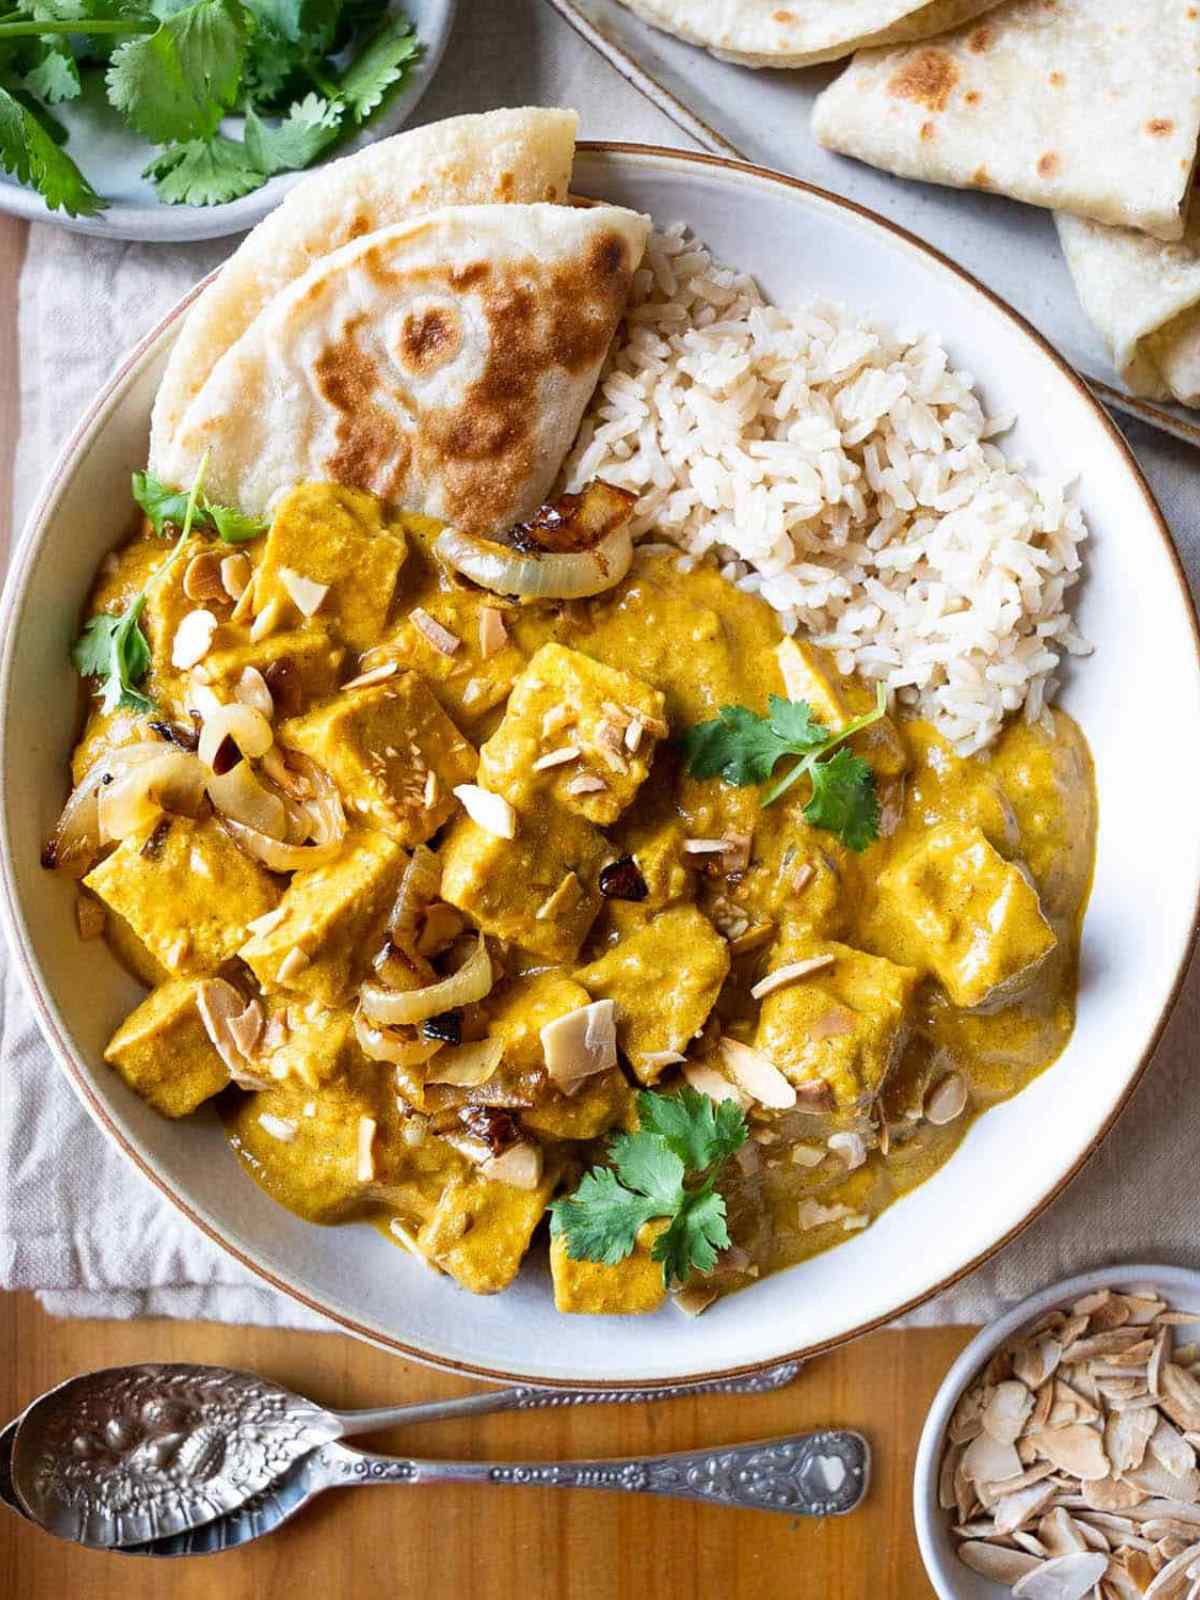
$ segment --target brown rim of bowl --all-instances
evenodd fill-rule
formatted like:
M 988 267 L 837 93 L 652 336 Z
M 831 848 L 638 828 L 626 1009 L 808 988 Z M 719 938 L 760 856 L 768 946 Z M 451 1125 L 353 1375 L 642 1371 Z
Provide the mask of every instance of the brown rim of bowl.
M 171 1203 L 222 1249 L 271 1286 L 358 1337 L 434 1368 L 496 1382 L 526 1384 L 532 1381 L 563 1389 L 622 1390 L 652 1389 L 673 1381 L 700 1383 L 751 1374 L 778 1363 L 807 1360 L 893 1322 L 966 1277 L 1022 1233 L 1064 1191 L 1106 1138 L 1146 1072 L 1177 1000 L 1200 925 L 1200 882 L 1196 887 L 1191 929 L 1182 949 L 1167 998 L 1133 1073 L 1102 1127 L 1071 1166 L 1016 1225 L 956 1271 L 892 1310 L 824 1341 L 762 1360 L 688 1375 L 682 1379 L 532 1380 L 524 1374 L 434 1355 L 356 1322 L 280 1279 L 204 1221 L 130 1145 L 73 1063 L 71 1042 L 63 1036 L 42 997 L 36 971 L 26 951 L 7 847 L 2 853 L 4 919 L 44 1036 L 50 1041 L 73 1086 L 94 1120 Z M 1192 632 L 1197 668 L 1200 673 L 1200 625 L 1183 568 L 1164 518 L 1127 441 L 1088 386 L 1050 343 L 1004 300 L 939 251 L 892 222 L 851 201 L 799 179 L 751 163 L 695 152 L 616 141 L 583 141 L 577 148 L 585 153 L 677 161 L 762 178 L 850 212 L 915 248 L 983 297 L 1033 343 L 1079 393 L 1125 461 L 1168 554 Z M 161 335 L 188 307 L 210 279 L 205 279 L 164 316 L 124 359 L 76 425 L 56 460 L 62 461 L 74 451 L 112 395 Z M 22 536 L 6 585 L 0 627 L 14 608 L 32 548 Z M 57 462 L 27 521 L 28 528 L 40 520 L 58 482 Z M 7 825 L 0 813 L 0 837 L 7 846 Z

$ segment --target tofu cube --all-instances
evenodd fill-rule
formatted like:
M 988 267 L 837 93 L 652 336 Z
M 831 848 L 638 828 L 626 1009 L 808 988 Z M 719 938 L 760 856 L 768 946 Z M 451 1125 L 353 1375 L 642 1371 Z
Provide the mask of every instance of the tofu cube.
M 827 653 L 815 646 L 787 637 L 781 641 L 776 652 L 787 698 L 793 701 L 807 700 L 819 722 L 831 732 L 839 732 L 851 721 L 872 711 L 875 705 L 875 691 L 859 678 L 840 675 Z M 867 760 L 879 778 L 896 777 L 905 771 L 909 764 L 907 752 L 896 726 L 889 717 L 885 716 L 854 736 L 850 742 L 857 753 Z
M 123 920 L 155 959 L 174 977 L 213 975 L 246 941 L 248 924 L 274 908 L 281 893 L 274 879 L 235 845 L 224 829 L 211 817 L 202 821 L 172 815 L 148 833 L 128 837 L 85 878 L 86 885 Z
M 442 897 L 472 918 L 481 929 L 555 963 L 573 961 L 599 910 L 598 874 L 610 851 L 602 836 L 575 814 L 547 804 L 536 813 L 519 817 L 514 839 L 508 841 L 483 829 L 468 817 L 458 819 L 442 848 Z
M 1057 944 L 1056 936 L 1043 915 L 1037 890 L 1018 866 L 1000 856 L 978 827 L 950 825 L 931 830 L 917 847 L 880 875 L 878 914 L 898 934 L 898 946 L 912 963 L 938 977 L 953 1004 L 963 1008 L 1006 1003 L 1016 997 Z
M 772 948 L 766 965 L 768 974 L 800 960 L 833 957 L 829 964 L 773 991 L 763 999 L 754 1044 L 797 1088 L 826 1085 L 829 1110 L 843 1113 L 864 1111 L 874 1102 L 907 1040 L 912 999 L 919 976 L 916 970 L 833 941 L 814 939 L 801 929 L 787 929 Z
M 334 778 L 349 810 L 409 848 L 430 838 L 458 807 L 452 789 L 473 779 L 477 762 L 475 749 L 464 739 L 417 673 L 405 672 L 372 686 L 339 695 L 332 702 L 285 723 L 279 731 L 280 743 L 302 750 Z
M 419 672 L 453 720 L 475 737 L 474 730 L 484 721 L 490 729 L 496 720 L 488 714 L 506 701 L 514 681 L 526 664 L 526 657 L 513 635 L 514 614 L 491 594 L 454 589 L 443 592 L 421 592 L 420 610 L 460 642 L 450 655 L 438 649 L 410 616 L 403 618 L 380 652 Z M 485 610 L 500 612 L 508 636 L 503 645 L 484 656 L 480 639 L 480 619 Z
M 357 1042 L 351 1013 L 344 1009 L 330 1010 L 313 1001 L 276 1006 L 271 1013 L 279 1019 L 282 1036 L 275 1049 L 263 1052 L 265 1066 L 271 1077 L 281 1081 L 289 1080 L 312 1089 L 318 1089 L 330 1081 L 359 1068 L 371 1070 Z
M 229 1073 L 208 1036 L 196 1005 L 197 980 L 170 980 L 154 990 L 121 1024 L 105 1049 L 105 1057 L 130 1087 L 164 1117 L 176 1118 L 188 1115 L 207 1099 L 221 1091 L 229 1082 Z
M 547 970 L 518 977 L 501 991 L 498 998 L 488 997 L 488 1035 L 503 1040 L 505 1066 L 520 1072 L 536 1071 L 544 1066 L 540 1031 L 548 1022 L 590 1004 L 590 996 L 580 985 L 559 971 Z
M 480 783 L 505 796 L 518 812 L 527 813 L 550 800 L 599 826 L 610 826 L 630 804 L 649 771 L 657 741 L 666 731 L 663 693 L 634 677 L 553 642 L 538 649 L 514 684 L 502 722 L 480 752 Z M 539 770 L 535 763 L 570 746 L 579 750 L 578 757 Z
M 489 1180 L 472 1173 L 446 1186 L 433 1214 L 418 1235 L 417 1241 L 422 1253 L 474 1294 L 490 1294 L 502 1291 L 512 1283 L 556 1185 L 560 1169 L 548 1162 L 541 1184 L 532 1192 Z
M 663 1266 L 651 1256 L 652 1243 L 669 1224 L 663 1221 L 647 1223 L 640 1231 L 635 1249 L 629 1257 L 614 1265 L 572 1260 L 567 1251 L 565 1238 L 558 1234 L 551 1239 L 550 1260 L 556 1310 L 569 1314 L 624 1315 L 643 1314 L 656 1310 L 666 1298 Z
M 616 1005 L 618 1042 L 639 1080 L 653 1085 L 672 1063 L 659 1059 L 666 1053 L 683 1054 L 709 1017 L 731 965 L 727 944 L 697 907 L 682 904 L 650 917 L 597 960 L 573 974 L 593 999 L 612 999 Z
M 535 1106 L 520 1113 L 521 1125 L 547 1141 L 592 1140 L 613 1129 L 633 1131 L 636 1125 L 634 1092 L 619 1067 L 587 1076 L 572 1095 L 566 1095 L 550 1084 L 538 1095 Z
M 211 650 L 192 672 L 192 681 L 210 685 L 223 701 L 233 700 L 240 678 L 247 667 L 255 667 L 275 688 L 276 716 L 284 717 L 298 713 L 314 701 L 323 699 L 337 692 L 346 653 L 322 628 L 306 628 L 272 634 L 260 641 L 235 644 Z
M 296 872 L 278 907 L 283 916 L 244 942 L 238 952 L 267 992 L 285 991 L 331 1008 L 345 1002 L 356 983 L 366 974 L 372 957 L 382 945 L 384 928 L 407 856 L 395 840 L 375 831 L 350 832 L 340 855 L 327 865 Z
M 399 575 L 407 554 L 407 542 L 401 526 L 385 519 L 382 503 L 371 495 L 330 483 L 303 483 L 292 490 L 280 503 L 269 532 L 258 569 L 254 605 L 259 614 L 276 599 L 293 621 L 304 621 L 283 579 L 287 570 L 329 589 L 316 614 L 350 649 L 361 652 L 377 644 L 386 630 Z

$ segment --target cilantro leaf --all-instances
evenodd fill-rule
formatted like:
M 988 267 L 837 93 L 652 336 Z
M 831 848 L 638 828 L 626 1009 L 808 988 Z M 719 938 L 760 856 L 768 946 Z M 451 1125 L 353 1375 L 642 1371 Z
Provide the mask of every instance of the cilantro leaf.
M 265 175 L 251 160 L 243 144 L 219 134 L 209 139 L 195 139 L 169 146 L 148 164 L 143 175 L 153 180 L 158 197 L 167 204 L 213 205 L 226 203 L 256 190 L 265 180 Z
M 224 113 L 233 105 L 240 85 L 246 51 L 246 13 L 237 0 L 198 0 L 166 17 L 155 32 L 127 39 L 114 51 L 106 77 L 109 100 L 134 130 L 158 145 L 211 139 Z
M 717 1263 L 718 1251 L 728 1247 L 731 1241 L 728 1232 L 725 1201 L 710 1181 L 698 1192 L 688 1196 L 668 1229 L 655 1240 L 651 1250 L 652 1258 L 662 1262 L 667 1283 L 684 1283 L 692 1270 L 702 1273 L 711 1272 Z
M 564 1237 L 569 1258 L 614 1265 L 629 1256 L 635 1248 L 637 1232 L 655 1215 L 653 1200 L 632 1193 L 622 1185 L 616 1173 L 608 1168 L 597 1168 L 583 1176 L 573 1196 L 558 1200 L 551 1206 L 552 1232 Z
M 717 1102 L 687 1085 L 676 1094 L 644 1094 L 639 1097 L 639 1121 L 642 1129 L 660 1136 L 689 1169 L 699 1171 L 726 1160 L 744 1143 L 747 1136 L 745 1120 L 736 1102 L 732 1099 Z
M 15 95 L 0 87 L 0 167 L 40 192 L 50 210 L 60 209 L 72 216 L 92 216 L 103 210 L 106 203 L 93 189 L 69 155 L 59 148 L 52 135 L 39 120 Z
M 837 834 L 850 849 L 860 853 L 879 837 L 880 807 L 873 773 L 869 763 L 843 747 L 830 758 L 811 767 L 812 796 L 804 808 L 805 818 L 813 825 Z
M 308 53 L 318 57 L 324 54 L 332 43 L 342 11 L 342 0 L 243 0 L 257 22 L 265 25 L 290 44 L 302 43 Z
M 682 739 L 686 768 L 694 777 L 707 778 L 719 775 L 733 785 L 764 784 L 781 758 L 791 753 L 800 759 L 762 795 L 762 806 L 770 805 L 806 774 L 813 788 L 803 814 L 811 824 L 835 833 L 850 849 L 860 853 L 879 837 L 879 805 L 874 773 L 867 762 L 843 749 L 831 754 L 856 733 L 884 716 L 887 696 L 880 685 L 874 708 L 832 733 L 817 720 L 809 703 L 769 696 L 769 715 L 765 718 L 740 705 L 721 707 L 718 718 L 688 728 Z
M 272 128 L 264 123 L 251 107 L 247 109 L 245 139 L 246 151 L 256 167 L 267 176 L 286 170 L 297 170 L 307 166 L 339 136 L 343 109 L 340 104 L 326 100 L 313 92 L 292 105 L 281 122 Z
M 78 64 L 68 48 L 59 40 L 40 41 L 43 47 L 40 58 L 24 71 L 23 80 L 29 90 L 48 104 L 53 105 L 78 97 L 82 88 Z
M 769 720 L 740 705 L 722 707 L 716 719 L 695 725 L 686 731 L 682 741 L 688 770 L 695 777 L 706 778 L 720 775 L 733 785 L 766 782 L 779 759 L 791 748 L 774 729 Z
M 410 21 L 401 14 L 384 22 L 369 39 L 341 76 L 338 86 L 341 96 L 356 121 L 361 124 L 382 102 L 386 93 L 401 83 L 421 53 L 421 46 Z
M 151 472 L 135 472 L 132 476 L 132 493 L 134 499 L 150 521 L 155 533 L 160 537 L 165 537 L 167 525 L 181 527 L 185 521 L 190 497 L 187 493 L 168 487 Z M 201 492 L 196 495 L 191 526 L 212 529 L 227 543 L 241 543 L 264 532 L 268 524 L 264 519 L 248 515 L 233 508 L 214 504 Z
M 99 678 L 104 686 L 101 707 L 105 714 L 121 708 L 146 714 L 154 709 L 154 702 L 136 687 L 144 679 L 151 662 L 150 649 L 138 622 L 147 597 L 142 590 L 119 616 L 104 613 L 91 617 L 71 651 L 71 659 L 80 675 Z
M 550 1209 L 552 1234 L 564 1240 L 569 1258 L 615 1265 L 635 1251 L 639 1230 L 650 1220 L 663 1219 L 669 1224 L 652 1245 L 652 1257 L 663 1264 L 665 1283 L 683 1283 L 692 1271 L 709 1272 L 716 1264 L 717 1252 L 730 1244 L 725 1203 L 715 1186 L 718 1171 L 748 1137 L 744 1115 L 733 1100 L 717 1104 L 686 1086 L 675 1096 L 642 1091 L 637 1098 L 639 1131 L 614 1137 L 608 1148 L 613 1167 L 597 1168 L 584 1176 L 573 1195 L 555 1201 Z

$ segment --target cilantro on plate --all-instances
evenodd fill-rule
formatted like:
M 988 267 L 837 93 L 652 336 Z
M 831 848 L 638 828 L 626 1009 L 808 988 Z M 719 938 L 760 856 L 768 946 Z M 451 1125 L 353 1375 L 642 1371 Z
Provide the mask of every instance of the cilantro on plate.
M 104 93 L 132 132 L 156 147 L 144 170 L 164 204 L 217 205 L 250 193 L 276 173 L 308 167 L 353 129 L 367 121 L 406 78 L 422 50 L 409 19 L 379 0 L 21 0 L 0 19 L 0 166 L 43 195 L 48 206 L 73 216 L 97 214 L 106 204 L 65 149 L 66 133 L 48 109 L 78 98 L 89 78 L 101 80 Z M 235 136 L 226 118 L 244 117 L 242 137 Z
M 716 1102 L 690 1087 L 670 1095 L 641 1091 L 637 1097 L 639 1131 L 615 1136 L 608 1147 L 613 1166 L 596 1168 L 584 1175 L 574 1193 L 551 1205 L 551 1233 L 564 1238 L 570 1259 L 615 1265 L 633 1253 L 639 1230 L 649 1221 L 661 1219 L 670 1223 L 654 1242 L 651 1256 L 662 1264 L 666 1285 L 683 1283 L 692 1271 L 710 1272 L 716 1264 L 718 1252 L 730 1245 L 725 1202 L 715 1186 L 721 1168 L 748 1138 L 743 1113 L 735 1101 Z
M 234 508 L 213 504 L 199 486 L 199 475 L 192 494 L 166 486 L 151 472 L 135 472 L 132 477 L 132 492 L 134 500 L 147 516 L 157 536 L 164 537 L 168 526 L 180 527 L 185 523 L 191 503 L 191 527 L 211 529 L 227 543 L 242 543 L 266 531 L 267 521 L 247 515 Z
M 879 802 L 874 774 L 868 762 L 842 747 L 851 736 L 885 715 L 885 693 L 880 685 L 875 707 L 834 734 L 816 719 L 809 703 L 770 696 L 766 718 L 740 705 L 721 707 L 718 717 L 687 729 L 682 741 L 688 773 L 701 779 L 719 775 L 732 785 L 765 784 L 781 759 L 792 754 L 800 759 L 762 796 L 762 805 L 770 805 L 804 776 L 810 779 L 811 794 L 803 812 L 810 824 L 833 832 L 851 849 L 860 853 L 879 837 Z

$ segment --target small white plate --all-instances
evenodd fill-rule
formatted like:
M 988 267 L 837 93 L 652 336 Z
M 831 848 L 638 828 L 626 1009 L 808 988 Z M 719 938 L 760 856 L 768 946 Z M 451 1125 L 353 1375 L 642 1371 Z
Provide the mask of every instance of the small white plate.
M 1034 1295 L 984 1330 L 965 1348 L 947 1374 L 932 1401 L 920 1439 L 914 1472 L 913 1507 L 919 1548 L 939 1600 L 1009 1600 L 1011 1589 L 972 1571 L 956 1556 L 951 1533 L 951 1514 L 939 1507 L 938 1482 L 947 1426 L 959 1397 L 996 1351 L 1014 1334 L 1048 1311 L 1071 1304 L 1098 1288 L 1128 1289 L 1138 1285 L 1156 1285 L 1172 1309 L 1191 1310 L 1200 1305 L 1200 1272 L 1174 1266 L 1133 1264 L 1099 1268 L 1052 1285 Z M 1190 1332 L 1179 1329 L 1184 1338 L 1194 1337 Z
M 183 306 L 134 352 L 80 424 L 52 472 L 16 557 L 0 622 L 0 871 L 10 936 L 43 1030 L 95 1118 L 175 1203 L 249 1267 L 353 1331 L 406 1354 L 484 1376 L 620 1384 L 712 1376 L 816 1351 L 883 1323 L 967 1273 L 1038 1214 L 1094 1150 L 1144 1070 L 1181 980 L 1195 930 L 1200 879 L 1200 829 L 1170 825 L 1165 811 L 1200 791 L 1200 659 L 1192 604 L 1163 520 L 1122 436 L 1076 375 L 1005 305 L 921 242 L 847 203 L 766 171 L 708 157 L 631 146 L 582 146 L 573 177 L 575 192 L 691 223 L 719 256 L 756 274 L 771 297 L 788 305 L 833 296 L 902 324 L 938 330 L 957 365 L 972 372 L 991 411 L 1021 414 L 1005 448 L 1040 471 L 1082 477 L 1082 505 L 1093 532 L 1078 615 L 1098 651 L 1069 676 L 1064 699 L 1091 739 L 1100 794 L 1100 827 L 1094 891 L 1085 929 L 1077 1031 L 1063 1058 L 1020 1095 L 977 1120 L 956 1155 L 930 1180 L 841 1247 L 685 1319 L 669 1307 L 647 1318 L 559 1317 L 542 1260 L 532 1260 L 507 1294 L 475 1299 L 403 1255 L 366 1224 L 329 1229 L 308 1225 L 276 1205 L 240 1171 L 213 1113 L 178 1123 L 160 1119 L 102 1061 L 104 1042 L 141 992 L 102 947 L 77 941 L 71 885 L 40 869 L 39 856 L 63 802 L 78 690 L 66 654 L 97 564 L 128 528 L 130 470 L 144 463 L 151 403 Z
M 96 191 L 110 201 L 106 210 L 93 217 L 72 217 L 60 210 L 49 210 L 40 195 L 0 170 L 0 210 L 31 221 L 47 221 L 93 237 L 175 243 L 220 237 L 250 229 L 282 200 L 305 172 L 281 173 L 241 199 L 214 206 L 167 205 L 158 200 L 152 184 L 141 175 L 156 151 L 147 142 L 131 132 L 107 100 L 97 74 L 89 73 L 84 95 L 54 108 L 54 114 L 67 128 L 70 136 L 66 147 Z M 409 17 L 423 46 L 423 54 L 389 104 L 355 138 L 337 146 L 325 159 L 337 159 L 400 129 L 413 112 L 436 73 L 453 24 L 458 0 L 400 0 L 399 8 Z M 243 119 L 233 117 L 223 126 L 228 134 L 240 137 Z

